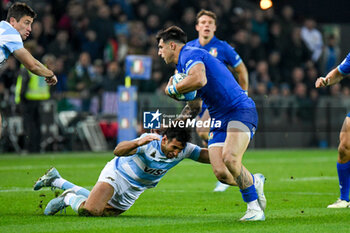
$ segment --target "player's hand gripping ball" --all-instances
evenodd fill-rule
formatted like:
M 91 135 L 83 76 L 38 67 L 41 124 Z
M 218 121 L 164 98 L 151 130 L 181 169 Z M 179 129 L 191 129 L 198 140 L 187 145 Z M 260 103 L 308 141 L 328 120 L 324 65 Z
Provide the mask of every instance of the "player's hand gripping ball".
M 194 100 L 196 98 L 197 90 L 186 93 L 180 94 L 175 95 L 176 99 L 183 101 L 187 101 Z M 175 85 L 180 82 L 187 77 L 186 74 L 182 73 L 176 73 L 176 74 L 172 76 L 173 80 L 173 81 L 172 85 L 176 86 Z

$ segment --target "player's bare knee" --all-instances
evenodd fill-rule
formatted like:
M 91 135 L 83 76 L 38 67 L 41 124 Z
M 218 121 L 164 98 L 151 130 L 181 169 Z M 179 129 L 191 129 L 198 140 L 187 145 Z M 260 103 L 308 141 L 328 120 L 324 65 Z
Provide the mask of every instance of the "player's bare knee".
M 229 178 L 227 173 L 225 169 L 214 169 L 214 173 L 218 180 L 223 183 L 227 183 L 228 178 Z
M 103 208 L 102 210 L 97 208 L 91 207 L 84 207 L 80 209 L 79 210 L 79 215 L 86 216 L 102 216 L 103 212 Z
M 241 166 L 240 161 L 235 158 L 237 157 L 229 153 L 224 153 L 223 156 L 223 160 L 225 165 L 228 167 L 232 168 L 236 170 L 239 170 L 240 166 Z
M 341 141 L 338 147 L 338 153 L 339 157 L 338 158 L 338 162 L 342 163 L 346 163 L 346 162 L 350 161 L 350 147 L 349 142 L 342 140 Z

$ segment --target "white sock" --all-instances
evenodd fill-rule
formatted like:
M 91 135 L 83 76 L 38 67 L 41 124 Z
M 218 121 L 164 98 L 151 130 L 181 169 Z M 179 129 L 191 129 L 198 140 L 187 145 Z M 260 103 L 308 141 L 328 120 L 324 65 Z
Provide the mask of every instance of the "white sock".
M 55 179 L 52 183 L 52 187 L 53 186 L 57 188 L 62 189 L 63 184 L 68 181 L 64 179 L 60 177 L 60 178 Z
M 64 202 L 67 206 L 70 205 L 70 200 L 71 198 L 75 198 L 77 195 L 74 193 L 68 193 L 64 198 Z
M 74 193 L 69 193 L 65 196 L 64 201 L 66 205 L 70 205 L 73 210 L 77 213 L 78 213 L 79 208 L 82 203 L 87 200 L 87 197 L 86 197 L 82 195 L 77 195 Z
M 248 209 L 252 209 L 255 210 L 260 211 L 262 210 L 257 200 L 255 200 L 247 203 L 248 207 Z

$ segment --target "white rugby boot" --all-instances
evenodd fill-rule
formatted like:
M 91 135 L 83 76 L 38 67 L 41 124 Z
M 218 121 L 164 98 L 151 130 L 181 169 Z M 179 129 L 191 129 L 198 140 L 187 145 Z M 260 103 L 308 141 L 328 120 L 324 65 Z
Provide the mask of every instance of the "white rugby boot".
M 74 193 L 73 189 L 66 189 L 61 195 L 56 198 L 52 199 L 47 205 L 44 211 L 44 214 L 47 215 L 53 215 L 62 210 L 66 208 L 67 206 L 64 201 L 65 196 L 69 193 Z
M 266 198 L 264 194 L 264 184 L 266 179 L 263 174 L 257 173 L 255 174 L 254 175 L 254 184 L 258 197 L 258 202 L 262 210 L 265 211 L 267 202 Z
M 248 209 L 245 214 L 240 220 L 241 221 L 265 221 L 265 218 L 264 211 L 260 210 L 250 209 Z
M 342 200 L 339 198 L 336 202 L 327 206 L 327 208 L 350 208 L 350 202 L 348 202 L 344 200 Z
M 216 183 L 216 186 L 214 190 L 212 191 L 215 192 L 222 192 L 226 191 L 226 190 L 229 186 L 229 185 L 222 183 L 219 181 Z
M 41 177 L 37 180 L 33 187 L 33 188 L 35 191 L 39 190 L 43 187 L 51 187 L 52 182 L 56 179 L 61 177 L 59 173 L 56 168 L 52 167 Z

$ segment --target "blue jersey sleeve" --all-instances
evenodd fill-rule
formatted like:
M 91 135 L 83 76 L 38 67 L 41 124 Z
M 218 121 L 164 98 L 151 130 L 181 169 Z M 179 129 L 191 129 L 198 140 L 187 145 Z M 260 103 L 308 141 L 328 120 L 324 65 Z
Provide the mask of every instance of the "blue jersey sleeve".
M 185 65 L 185 72 L 187 76 L 191 68 L 197 64 L 201 63 L 204 64 L 204 60 L 203 62 L 204 56 L 203 51 L 200 49 L 196 49 L 198 50 L 194 50 L 187 54 L 188 55 L 184 57 L 185 61 L 184 63 Z
M 224 42 L 225 46 L 225 59 L 226 61 L 224 63 L 228 64 L 233 67 L 235 68 L 236 67 L 241 63 L 242 63 L 242 60 L 238 53 L 235 50 L 235 49 L 226 42 Z
M 341 74 L 346 75 L 350 75 L 350 52 L 345 59 L 343 61 L 338 67 L 338 70 Z

